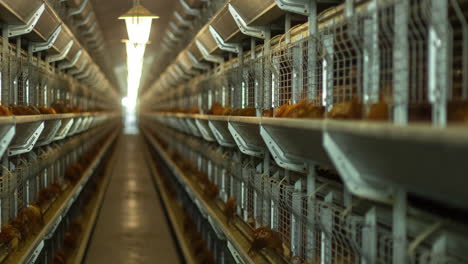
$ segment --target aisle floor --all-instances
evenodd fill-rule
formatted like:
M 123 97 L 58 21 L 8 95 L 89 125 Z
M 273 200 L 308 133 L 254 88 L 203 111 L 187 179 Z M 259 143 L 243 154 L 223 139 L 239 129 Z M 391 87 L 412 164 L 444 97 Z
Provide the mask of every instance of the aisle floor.
M 115 152 L 118 156 L 114 164 L 113 173 L 89 246 L 85 262 L 90 264 L 101 263 L 123 263 L 127 264 L 152 263 L 180 263 L 174 240 L 172 236 L 158 196 L 154 187 L 149 169 L 145 162 L 143 140 L 141 135 L 122 135 Z

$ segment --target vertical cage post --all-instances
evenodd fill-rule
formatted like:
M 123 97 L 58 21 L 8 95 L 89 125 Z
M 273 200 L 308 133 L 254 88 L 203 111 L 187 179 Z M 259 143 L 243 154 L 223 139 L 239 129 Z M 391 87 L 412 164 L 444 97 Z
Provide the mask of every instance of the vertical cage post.
M 270 208 L 271 204 L 271 198 L 269 194 L 271 193 L 271 185 L 269 181 L 264 181 L 262 178 L 263 192 L 263 206 L 264 208 L 262 218 L 262 225 L 267 227 L 270 223 L 270 216 L 271 212 Z M 270 156 L 269 152 L 266 152 L 264 157 L 263 164 L 263 177 L 269 178 L 270 174 Z
M 235 82 L 234 85 L 235 86 L 234 93 L 234 101 L 235 99 L 234 109 L 239 109 L 243 108 L 244 100 L 244 90 L 245 86 L 244 75 L 244 50 L 241 44 L 240 46 L 238 56 L 238 67 L 237 65 L 238 71 L 238 75 L 240 78 L 240 83 Z M 243 96 L 238 96 L 241 95 Z
M 263 107 L 266 111 L 272 108 L 272 79 L 270 67 L 265 66 L 270 63 L 271 55 L 271 31 L 268 27 L 265 31 L 265 37 L 263 49 L 263 54 L 262 58 L 263 58 L 262 68 L 263 66 L 264 76 L 263 90 L 264 96 Z
M 292 48 L 292 104 L 297 104 L 299 101 L 301 97 L 302 88 L 303 84 L 303 46 L 302 48 L 303 43 L 298 43 L 298 45 L 294 45 Z
M 3 40 L 2 49 L 2 66 L 1 99 L 1 104 L 4 105 L 9 105 L 10 103 L 10 72 L 11 67 L 10 65 L 11 61 L 9 51 L 9 31 L 7 26 L 2 27 L 2 36 Z
M 448 2 L 449 1 L 431 0 L 429 35 L 429 56 L 429 64 L 428 68 L 429 76 L 428 80 L 429 94 L 429 100 L 433 106 L 432 113 L 433 125 L 439 127 L 445 127 L 447 122 L 447 97 L 448 93 L 451 89 L 449 80 L 449 76 L 451 61 L 449 54 L 451 41 L 451 37 L 449 33 Z
M 326 195 L 324 201 L 328 205 L 321 208 L 321 213 L 320 217 L 321 221 L 321 225 L 323 228 L 321 235 L 321 264 L 332 264 L 332 255 L 333 251 L 332 246 L 333 228 L 334 224 L 334 217 L 333 212 L 331 207 L 333 204 L 334 195 L 332 191 Z
M 323 77 L 322 83 L 323 87 L 322 88 L 324 99 L 325 106 L 330 110 L 334 103 L 333 99 L 334 81 L 333 77 L 334 71 L 333 58 L 334 50 L 334 46 L 333 48 L 334 42 L 333 35 L 329 34 L 325 34 L 322 39 L 323 51 L 325 55 L 325 59 L 322 62 L 322 79 Z
M 271 209 L 270 216 L 271 222 L 270 220 L 270 225 L 272 230 L 278 230 L 279 228 L 278 217 L 279 219 L 278 205 L 276 201 L 279 201 L 280 195 L 279 186 L 277 186 L 272 183 L 270 183 L 271 187 L 271 203 L 270 207 Z M 273 176 L 274 179 L 279 180 L 280 176 L 278 171 L 277 170 Z
M 292 203 L 291 226 L 291 248 L 293 256 L 300 256 L 302 252 L 303 239 L 302 234 L 303 234 L 302 203 L 302 192 L 304 181 L 300 179 L 294 183 L 294 191 L 292 195 Z
M 308 99 L 316 98 L 317 94 L 317 90 L 316 83 L 317 85 L 316 76 L 316 71 L 317 51 L 315 39 L 317 34 L 317 4 L 315 0 L 309 0 L 309 12 L 308 19 L 309 35 L 309 39 L 307 43 L 308 55 L 307 79 L 308 81 Z
M 366 213 L 365 218 L 365 227 L 363 231 L 363 240 L 362 238 L 364 256 L 362 259 L 362 264 L 370 264 L 377 263 L 377 212 L 375 206 Z
M 445 256 L 447 256 L 448 246 L 448 238 L 446 234 L 442 234 L 439 238 L 437 238 L 432 247 L 432 255 L 430 264 L 445 263 L 446 263 L 447 259 L 445 259 Z
M 394 240 L 393 241 L 393 264 L 402 264 L 407 263 L 407 218 L 406 220 L 407 205 L 406 192 L 400 189 L 396 191 L 394 204 L 393 207 L 393 229 L 392 231 Z
M 395 3 L 395 9 L 394 28 L 395 30 L 393 50 L 393 100 L 394 106 L 393 111 L 394 119 L 394 123 L 404 125 L 408 123 L 408 108 L 409 86 L 409 45 L 408 41 L 409 9 L 409 0 L 400 0 Z
M 307 198 L 308 196 L 307 203 L 307 233 L 306 238 L 308 239 L 307 244 L 306 252 L 306 256 L 308 260 L 316 260 L 316 239 L 315 241 L 316 233 L 316 226 L 315 222 L 316 216 L 315 212 L 316 212 L 315 206 L 316 202 L 315 201 L 315 197 L 309 197 L 315 195 L 316 185 L 316 180 L 315 182 L 316 177 L 315 164 L 309 164 L 309 169 L 307 175 Z
M 253 176 L 254 180 L 253 185 L 254 183 L 254 216 L 256 227 L 262 226 L 262 222 L 258 221 L 258 220 L 262 218 L 263 195 L 262 177 L 260 176 L 262 172 L 263 168 L 263 164 L 259 163 L 256 167 L 256 172 Z
M 369 6 L 371 14 L 369 18 L 364 20 L 364 34 L 363 69 L 364 73 L 363 78 L 364 102 L 366 105 L 378 103 L 379 98 L 379 88 L 380 80 L 379 82 L 380 67 L 379 44 L 379 28 L 377 4 L 377 0 L 373 0 Z

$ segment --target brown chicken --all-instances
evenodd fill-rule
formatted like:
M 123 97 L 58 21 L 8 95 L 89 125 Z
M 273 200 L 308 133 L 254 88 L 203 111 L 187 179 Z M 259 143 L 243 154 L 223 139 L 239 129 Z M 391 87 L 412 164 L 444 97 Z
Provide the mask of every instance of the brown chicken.
M 221 115 L 225 116 L 230 115 L 232 111 L 231 107 L 227 106 L 226 106 L 220 114 Z
M 382 100 L 381 99 L 378 103 L 374 104 L 371 105 L 366 117 L 366 119 L 376 121 L 385 121 L 389 119 L 389 107 L 387 103 L 386 103 Z
M 13 114 L 8 108 L 2 105 L 0 105 L 0 116 L 12 116 Z
M 38 206 L 33 205 L 29 205 L 29 206 L 21 210 L 18 215 L 20 216 L 21 215 L 28 220 L 30 227 L 30 228 L 33 233 L 37 233 L 40 230 L 44 223 L 43 220 L 43 216 L 41 210 Z
M 253 235 L 254 239 L 249 250 L 249 254 L 251 254 L 258 251 L 268 247 L 269 248 L 275 249 L 277 251 L 282 253 L 283 249 L 283 247 L 281 235 L 279 232 L 274 231 L 267 227 L 260 227 L 255 230 Z
M 204 241 L 200 239 L 201 240 L 197 240 L 193 241 L 193 248 L 194 254 L 195 256 L 199 256 L 203 254 L 206 248 L 206 246 Z
M 13 252 L 17 249 L 22 238 L 21 235 L 20 231 L 13 226 L 9 224 L 2 226 L 0 236 L 0 245 L 8 245 L 9 249 Z
M 305 111 L 302 116 L 299 117 L 301 118 L 320 119 L 324 118 L 325 111 L 325 107 L 323 106 L 316 106 L 311 103 L 311 104 L 308 105 Z
M 204 252 L 200 255 L 199 260 L 200 258 L 200 263 L 207 264 L 216 264 L 216 262 L 212 253 L 205 247 L 205 248 Z
M 200 184 L 205 185 L 210 183 L 208 176 L 204 173 L 197 170 L 198 171 L 194 172 L 195 177 L 197 178 Z
M 67 259 L 64 251 L 62 250 L 58 250 L 54 257 L 53 262 L 52 260 L 52 264 L 66 264 Z
M 275 109 L 274 113 L 274 117 L 283 117 L 284 114 L 290 105 L 288 104 L 284 104 L 279 107 Z
M 187 113 L 190 114 L 199 114 L 200 112 L 198 108 L 192 108 L 190 109 L 189 109 Z
M 69 167 L 65 170 L 65 178 L 70 181 L 70 182 L 75 183 L 80 179 L 84 171 L 84 170 L 83 166 L 79 163 L 75 163 L 75 164 Z
M 290 105 L 285 109 L 283 115 L 282 113 L 282 117 L 296 118 L 301 116 L 304 115 L 305 112 L 307 108 L 307 103 L 305 100 L 301 100 L 299 103 L 292 105 Z
M 334 119 L 360 119 L 362 116 L 362 104 L 357 101 L 359 100 L 355 99 L 336 104 L 333 107 L 328 113 L 328 117 Z
M 231 115 L 236 116 L 256 116 L 256 109 L 253 107 L 245 107 L 247 108 L 240 109 L 236 109 L 231 112 Z
M 39 106 L 38 109 L 41 114 L 57 114 L 57 113 L 54 108 L 49 107 L 45 106 Z
M 64 247 L 68 250 L 72 250 L 77 247 L 79 237 L 78 235 L 80 234 L 75 234 L 71 232 L 66 232 L 64 235 Z
M 455 122 L 468 123 L 468 102 L 450 102 L 447 107 L 447 120 L 450 122 Z
M 51 201 L 57 197 L 57 195 L 54 189 L 48 187 L 48 188 L 41 189 L 39 192 L 38 198 L 35 203 L 35 205 L 44 210 L 46 208 L 47 208 Z
M 217 103 L 213 103 L 211 108 L 212 109 L 208 110 L 207 114 L 210 115 L 221 115 L 223 113 L 224 109 L 224 108 L 221 104 Z
M 210 182 L 211 183 L 206 184 L 205 187 L 204 192 L 206 196 L 209 200 L 212 200 L 216 198 L 219 192 L 219 186 L 215 184 Z
M 265 117 L 273 117 L 273 111 L 274 113 L 273 109 L 264 109 L 262 113 L 262 116 Z
M 62 101 L 55 101 L 51 106 L 56 112 L 57 113 L 69 113 L 70 111 L 70 109 L 66 106 L 66 102 Z
M 195 230 L 195 226 L 193 222 L 193 220 L 190 216 L 186 215 L 184 218 L 183 224 L 183 228 L 184 232 L 190 234 L 188 233 L 193 233 L 197 230 Z
M 233 219 L 235 215 L 237 206 L 235 199 L 233 196 L 230 196 L 227 200 L 224 207 L 224 215 L 225 213 L 227 223 L 230 224 L 230 223 Z

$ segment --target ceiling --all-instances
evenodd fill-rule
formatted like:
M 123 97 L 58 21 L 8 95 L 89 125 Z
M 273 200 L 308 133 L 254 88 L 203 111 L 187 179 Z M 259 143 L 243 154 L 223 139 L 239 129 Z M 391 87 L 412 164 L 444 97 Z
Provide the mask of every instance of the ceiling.
M 122 20 L 118 20 L 119 16 L 125 13 L 132 7 L 133 0 L 91 0 L 95 12 L 104 36 L 108 49 L 107 55 L 110 59 L 110 65 L 114 67 L 109 71 L 113 71 L 122 89 L 126 87 L 125 81 L 126 79 L 126 53 L 125 46 L 122 42 L 123 39 L 127 39 L 127 34 L 125 24 Z M 178 1 L 156 0 L 141 0 L 141 4 L 161 19 L 154 20 L 150 37 L 151 44 L 148 45 L 145 55 L 145 68 L 152 64 L 157 51 L 160 50 L 160 41 L 172 15 L 175 7 Z

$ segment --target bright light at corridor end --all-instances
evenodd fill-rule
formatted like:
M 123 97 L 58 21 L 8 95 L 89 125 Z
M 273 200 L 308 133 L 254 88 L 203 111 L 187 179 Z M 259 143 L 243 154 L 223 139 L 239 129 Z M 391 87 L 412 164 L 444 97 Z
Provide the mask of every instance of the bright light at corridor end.
M 158 19 L 159 17 L 154 15 L 140 4 L 140 0 L 133 0 L 133 7 L 125 14 L 118 18 L 125 20 L 129 40 L 125 41 L 127 53 L 127 69 L 128 73 L 127 78 L 127 94 L 126 98 L 122 99 L 122 105 L 127 108 L 127 112 L 134 112 L 135 110 L 143 65 L 143 60 L 146 46 L 149 40 L 152 22 L 153 19 Z

